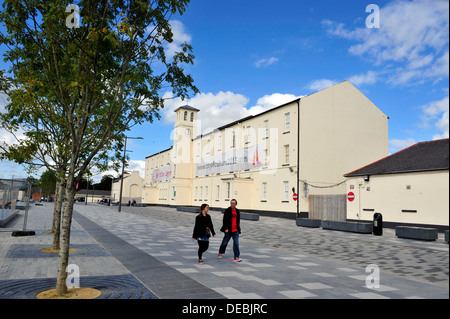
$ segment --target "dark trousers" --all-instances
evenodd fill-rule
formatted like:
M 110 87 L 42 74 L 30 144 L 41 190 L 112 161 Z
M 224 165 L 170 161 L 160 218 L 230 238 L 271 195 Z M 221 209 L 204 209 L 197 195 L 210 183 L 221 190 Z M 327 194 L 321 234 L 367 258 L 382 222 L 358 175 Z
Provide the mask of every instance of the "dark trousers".
M 200 240 L 196 241 L 198 242 L 199 249 L 198 250 L 198 256 L 199 260 L 202 260 L 202 255 L 209 247 L 209 241 Z
M 220 254 L 224 254 L 226 250 L 228 243 L 232 237 L 233 239 L 233 248 L 234 258 L 239 258 L 240 256 L 239 243 L 239 232 L 237 231 L 235 232 L 229 233 L 224 233 L 224 237 L 220 246 L 219 251 Z

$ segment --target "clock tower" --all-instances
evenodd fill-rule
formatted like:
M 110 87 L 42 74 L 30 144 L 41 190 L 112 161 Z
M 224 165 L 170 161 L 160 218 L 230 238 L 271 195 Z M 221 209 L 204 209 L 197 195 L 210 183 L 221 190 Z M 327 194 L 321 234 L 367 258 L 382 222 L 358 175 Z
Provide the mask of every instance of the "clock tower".
M 192 197 L 192 182 L 194 171 L 193 148 L 192 140 L 197 136 L 197 118 L 199 110 L 188 105 L 184 105 L 175 110 L 176 116 L 173 137 L 174 144 L 172 149 L 173 177 L 173 186 L 176 193 L 175 197 L 176 205 L 190 205 Z

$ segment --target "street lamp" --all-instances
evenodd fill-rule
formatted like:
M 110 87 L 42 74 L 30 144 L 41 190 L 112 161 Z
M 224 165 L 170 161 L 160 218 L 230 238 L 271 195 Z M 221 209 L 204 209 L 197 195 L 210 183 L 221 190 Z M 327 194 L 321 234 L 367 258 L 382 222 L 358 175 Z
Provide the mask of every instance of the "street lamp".
M 124 173 L 125 161 L 126 151 L 127 139 L 143 139 L 143 137 L 131 137 L 125 136 L 124 154 L 123 159 L 122 171 L 121 180 L 120 190 L 119 201 L 119 205 L 118 212 L 121 212 L 122 197 L 123 185 L 123 179 Z

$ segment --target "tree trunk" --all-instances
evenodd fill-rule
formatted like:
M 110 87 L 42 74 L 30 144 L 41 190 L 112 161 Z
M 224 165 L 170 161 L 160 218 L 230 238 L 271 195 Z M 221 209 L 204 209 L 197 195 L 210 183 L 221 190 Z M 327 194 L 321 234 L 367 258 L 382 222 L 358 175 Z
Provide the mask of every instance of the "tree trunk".
M 66 282 L 67 276 L 66 269 L 68 265 L 69 256 L 70 240 L 70 235 L 72 218 L 74 201 L 75 193 L 75 184 L 73 174 L 69 174 L 66 186 L 65 201 L 62 218 L 61 241 L 61 247 L 59 255 L 59 260 L 57 277 L 56 292 L 59 296 L 60 295 L 67 293 L 67 289 Z
M 55 250 L 59 250 L 60 248 L 60 234 L 61 216 L 61 212 L 63 200 L 64 192 L 64 183 L 65 179 L 63 178 L 58 178 L 57 181 L 56 187 L 55 202 L 53 220 L 52 232 L 53 234 L 53 249 Z

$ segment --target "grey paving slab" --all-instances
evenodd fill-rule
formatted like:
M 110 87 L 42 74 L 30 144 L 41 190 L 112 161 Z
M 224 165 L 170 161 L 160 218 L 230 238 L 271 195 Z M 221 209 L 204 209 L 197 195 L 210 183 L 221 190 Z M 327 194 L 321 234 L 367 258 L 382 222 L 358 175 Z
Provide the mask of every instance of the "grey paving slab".
M 104 216 L 83 210 L 84 215 L 167 264 L 229 298 L 359 298 L 375 293 L 390 298 L 448 298 L 448 246 L 436 242 L 432 248 L 421 243 L 403 242 L 391 243 L 392 237 L 378 239 L 357 237 L 353 234 L 322 231 L 318 234 L 298 228 L 293 221 L 262 217 L 258 222 L 243 221 L 243 234 L 240 239 L 243 263 L 235 264 L 229 254 L 223 259 L 217 259 L 217 252 L 221 239 L 221 235 L 211 240 L 210 248 L 204 255 L 205 264 L 199 266 L 196 262 L 196 244 L 190 240 L 195 214 L 179 212 L 171 208 L 153 208 L 125 208 L 119 215 L 113 208 Z M 377 289 L 366 288 L 367 271 L 366 266 L 379 262 L 381 286 Z M 298 249 L 299 237 L 306 236 L 314 242 L 314 249 Z M 392 271 L 400 261 L 405 268 L 412 262 L 421 265 L 405 273 Z M 210 212 L 215 225 L 220 225 L 221 215 L 217 212 Z M 379 252 L 367 248 L 373 241 L 382 246 Z M 430 256 L 430 262 L 417 259 L 421 252 Z M 272 241 L 267 241 L 266 233 L 271 234 Z M 406 260 L 395 260 L 399 256 L 405 256 Z M 333 287 L 320 290 L 316 287 Z M 390 262 L 385 270 L 385 261 Z M 436 260 L 440 260 L 438 264 L 431 264 Z M 430 273 L 433 268 L 440 271 Z M 245 231 L 252 236 L 245 236 Z
M 202 285 L 196 281 L 160 261 L 99 226 L 77 212 L 75 212 L 74 217 L 78 222 L 85 229 L 127 268 L 131 272 L 160 298 L 224 298 L 220 294 Z
M 81 286 L 99 290 L 102 293 L 95 299 L 156 299 L 157 297 L 132 275 L 120 275 L 118 276 L 96 276 L 82 277 L 80 281 Z M 27 279 L 5 280 L 0 281 L 2 287 L 0 290 L 0 299 L 34 299 L 38 293 L 55 287 L 56 283 L 56 278 L 36 278 L 32 279 Z
M 204 255 L 205 265 L 197 264 L 197 245 L 191 238 L 195 214 L 177 211 L 173 208 L 147 207 L 138 208 L 122 207 L 122 213 L 117 213 L 117 207 L 77 204 L 72 227 L 72 239 L 74 245 L 103 248 L 107 255 L 89 254 L 86 249 L 85 255 L 71 255 L 70 261 L 79 265 L 82 277 L 132 276 L 157 297 L 170 299 L 195 298 L 265 299 L 290 299 L 295 298 L 318 299 L 412 299 L 427 298 L 448 299 L 448 246 L 441 237 L 435 242 L 422 242 L 397 239 L 391 230 L 385 228 L 383 237 L 304 228 L 296 226 L 295 221 L 261 216 L 259 221 L 241 221 L 242 234 L 240 238 L 242 263 L 236 263 L 232 261 L 231 243 L 223 259 L 217 259 L 217 253 L 222 237 L 221 233 L 210 241 L 210 248 Z M 52 236 L 42 234 L 51 227 L 51 207 L 33 207 L 29 216 L 30 226 L 37 234 L 29 238 L 11 237 L 8 233 L 0 232 L 0 284 L 12 280 L 53 278 L 56 273 L 56 258 L 11 255 L 21 247 L 51 245 Z M 365 268 L 369 265 L 376 265 L 379 270 L 379 287 L 370 287 L 371 272 Z M 216 229 L 220 228 L 222 216 L 219 212 L 209 211 Z M 12 230 L 15 224 L 22 226 L 20 216 L 8 225 Z M 125 298 L 126 294 L 117 294 L 118 298 Z

